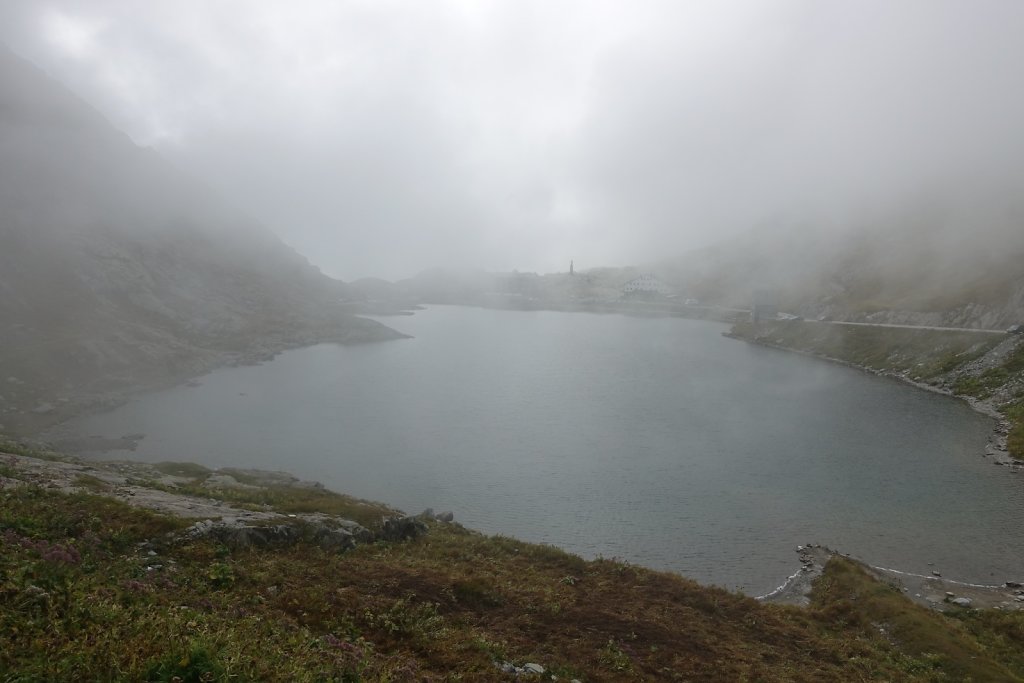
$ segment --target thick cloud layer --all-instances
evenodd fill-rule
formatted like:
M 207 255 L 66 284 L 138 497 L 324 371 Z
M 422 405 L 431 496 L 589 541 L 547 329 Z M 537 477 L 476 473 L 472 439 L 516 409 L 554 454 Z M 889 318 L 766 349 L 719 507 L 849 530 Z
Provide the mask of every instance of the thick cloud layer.
M 434 265 L 549 271 L 567 268 L 650 260 L 714 242 L 729 234 L 794 218 L 821 226 L 850 223 L 919 198 L 961 196 L 990 205 L 1024 190 L 1024 91 L 1019 86 L 1024 58 L 1024 4 L 1012 0 L 825 3 L 809 0 L 694 2 L 497 1 L 256 3 L 240 0 L 206 3 L 25 0 L 0 5 L 0 40 L 81 94 L 141 145 L 150 145 L 265 222 L 330 274 L 347 279 L 370 275 L 397 278 Z

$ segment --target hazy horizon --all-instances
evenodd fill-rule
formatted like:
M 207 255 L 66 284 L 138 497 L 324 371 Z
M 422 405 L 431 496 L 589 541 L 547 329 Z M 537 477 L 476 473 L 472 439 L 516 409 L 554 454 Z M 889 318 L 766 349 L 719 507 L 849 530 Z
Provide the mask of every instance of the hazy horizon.
M 140 145 L 149 146 L 264 223 L 328 274 L 348 281 L 369 276 L 396 280 L 436 266 L 548 272 L 604 266 L 642 263 L 710 245 L 752 229 L 770 231 L 799 223 L 830 231 L 937 202 L 956 233 L 978 227 L 973 207 L 986 206 L 984 221 L 1005 221 L 1024 185 L 1024 100 L 1013 67 L 1024 59 L 1024 5 L 1008 1 L 827 4 L 796 0 L 772 3 L 562 2 L 305 3 L 298 10 L 274 4 L 233 2 L 195 4 L 61 1 L 6 3 L 0 10 L 0 40 L 76 92 Z

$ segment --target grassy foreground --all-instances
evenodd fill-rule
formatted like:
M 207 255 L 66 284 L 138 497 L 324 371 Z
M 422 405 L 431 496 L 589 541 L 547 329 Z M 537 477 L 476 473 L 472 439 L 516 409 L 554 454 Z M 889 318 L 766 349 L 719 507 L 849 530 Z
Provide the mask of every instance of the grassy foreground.
M 528 680 L 632 681 L 1023 680 L 1024 618 L 1021 613 L 967 611 L 948 617 L 914 605 L 892 587 L 874 580 L 849 560 L 833 559 L 817 584 L 810 609 L 771 605 L 672 575 L 608 560 L 587 561 L 554 548 L 475 533 L 454 524 L 431 522 L 428 533 L 412 541 L 371 543 L 342 554 L 302 542 L 286 547 L 234 550 L 207 539 L 193 539 L 181 534 L 188 521 L 139 509 L 88 490 L 58 493 L 41 482 L 20 481 L 16 457 L 0 459 L 0 611 L 0 681 L 83 680 L 214 681 L 511 681 L 496 665 L 539 663 L 546 673 L 523 675 Z M 288 508 L 309 493 L 277 491 L 275 502 Z M 330 491 L 320 497 L 329 507 Z

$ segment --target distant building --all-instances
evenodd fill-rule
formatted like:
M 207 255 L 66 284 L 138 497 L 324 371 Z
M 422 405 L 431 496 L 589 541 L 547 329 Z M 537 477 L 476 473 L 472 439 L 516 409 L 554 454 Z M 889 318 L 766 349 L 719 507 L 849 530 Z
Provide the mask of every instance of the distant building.
M 779 310 L 778 297 L 777 290 L 762 289 L 754 291 L 751 313 L 751 318 L 754 323 L 766 320 L 773 320 L 777 318 Z
M 622 288 L 622 293 L 627 294 L 641 292 L 665 294 L 671 292 L 670 288 L 660 281 L 652 274 L 645 274 L 638 277 L 625 283 Z

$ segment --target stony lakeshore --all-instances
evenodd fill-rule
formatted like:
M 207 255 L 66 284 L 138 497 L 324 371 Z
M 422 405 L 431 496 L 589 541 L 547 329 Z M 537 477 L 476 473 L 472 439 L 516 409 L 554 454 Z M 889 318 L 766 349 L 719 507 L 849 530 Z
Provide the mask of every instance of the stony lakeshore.
M 805 354 L 906 383 L 916 388 L 964 400 L 972 409 L 994 419 L 993 431 L 984 453 L 995 463 L 1014 473 L 1024 470 L 1024 334 L 998 336 L 965 330 L 958 332 L 847 326 L 825 322 L 783 321 L 752 325 L 748 323 L 737 323 L 725 336 L 772 348 Z

